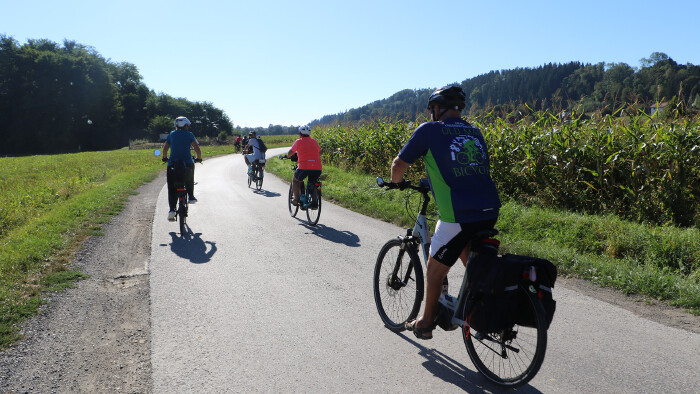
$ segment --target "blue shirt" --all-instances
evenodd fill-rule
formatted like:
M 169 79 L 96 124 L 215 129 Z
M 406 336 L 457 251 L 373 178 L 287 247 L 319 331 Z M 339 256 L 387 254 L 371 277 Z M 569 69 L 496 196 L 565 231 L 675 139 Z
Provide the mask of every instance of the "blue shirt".
M 198 142 L 192 133 L 184 129 L 176 129 L 178 130 L 171 131 L 166 140 L 169 145 L 171 150 L 168 162 L 169 167 L 175 163 L 175 162 L 182 161 L 187 164 L 194 164 L 190 150 L 191 144 L 193 141 Z
M 399 154 L 399 158 L 410 164 L 423 157 L 435 201 L 442 221 L 454 223 L 467 223 L 496 218 L 501 205 L 495 185 L 490 176 L 490 167 L 487 146 L 480 130 L 460 118 L 451 118 L 444 121 L 434 121 L 421 124 L 414 132 Z

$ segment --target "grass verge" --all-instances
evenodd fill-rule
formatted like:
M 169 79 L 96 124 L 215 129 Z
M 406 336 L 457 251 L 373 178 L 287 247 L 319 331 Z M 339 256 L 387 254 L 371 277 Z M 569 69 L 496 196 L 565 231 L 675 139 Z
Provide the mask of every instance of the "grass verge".
M 101 171 L 103 175 L 78 190 L 51 201 L 50 206 L 39 209 L 35 206 L 29 209 L 33 215 L 4 234 L 0 240 L 0 348 L 5 347 L 18 338 L 18 323 L 35 314 L 43 301 L 42 292 L 59 290 L 72 286 L 73 282 L 86 276 L 69 266 L 72 257 L 80 245 L 88 236 L 99 235 L 99 226 L 121 211 L 127 198 L 140 185 L 154 179 L 163 168 L 149 152 L 112 151 L 114 152 L 92 152 L 75 155 L 69 159 L 71 163 L 86 172 L 101 161 L 97 156 L 103 157 L 107 169 L 115 159 L 130 162 L 126 165 Z M 39 179 L 32 182 L 25 178 L 25 190 L 28 194 L 46 187 Z M 34 163 L 47 163 L 59 161 L 63 155 L 35 157 Z M 65 168 L 65 177 L 73 177 L 72 172 Z M 23 204 L 19 204 L 14 210 L 23 209 Z M 16 158 L 16 160 L 27 160 L 27 158 Z M 60 169 L 55 174 L 60 177 Z
M 696 315 L 700 314 L 700 232 L 694 228 L 657 227 L 628 222 L 612 216 L 580 215 L 567 212 L 523 206 L 513 202 L 506 202 L 502 208 L 498 223 L 503 252 L 536 256 L 548 259 L 557 265 L 561 275 L 587 279 L 601 286 L 613 287 L 627 294 L 639 294 L 683 308 Z M 376 187 L 376 177 L 358 172 L 324 164 L 323 181 L 324 198 L 354 211 L 405 227 L 412 226 L 419 202 L 419 196 L 410 192 L 387 191 Z M 283 178 L 291 178 L 290 163 L 275 158 L 267 162 L 267 170 Z M 406 210 L 407 197 L 411 208 Z

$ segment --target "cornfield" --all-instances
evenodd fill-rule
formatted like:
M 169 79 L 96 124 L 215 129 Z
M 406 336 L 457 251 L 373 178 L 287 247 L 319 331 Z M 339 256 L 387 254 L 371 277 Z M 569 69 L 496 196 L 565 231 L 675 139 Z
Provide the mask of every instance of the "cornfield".
M 546 111 L 516 122 L 488 115 L 470 121 L 481 128 L 488 144 L 491 157 L 492 175 L 503 198 L 545 207 L 554 207 L 587 214 L 613 214 L 636 222 L 697 228 L 700 221 L 700 126 L 698 118 L 661 121 L 656 117 L 639 112 L 632 116 L 612 116 L 563 120 Z M 324 161 L 343 167 L 353 168 L 379 176 L 387 176 L 393 159 L 418 125 L 412 122 L 379 120 L 359 126 L 333 126 L 313 131 L 322 148 Z M 415 163 L 407 177 L 425 177 L 423 163 Z

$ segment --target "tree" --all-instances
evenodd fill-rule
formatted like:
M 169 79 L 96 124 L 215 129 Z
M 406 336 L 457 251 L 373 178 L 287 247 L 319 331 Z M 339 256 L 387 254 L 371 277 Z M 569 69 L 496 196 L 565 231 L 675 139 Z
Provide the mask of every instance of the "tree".
M 662 61 L 668 60 L 670 58 L 665 53 L 659 52 L 653 52 L 650 56 L 649 58 L 644 58 L 640 59 L 640 63 L 642 66 L 642 68 L 652 67 L 658 63 Z

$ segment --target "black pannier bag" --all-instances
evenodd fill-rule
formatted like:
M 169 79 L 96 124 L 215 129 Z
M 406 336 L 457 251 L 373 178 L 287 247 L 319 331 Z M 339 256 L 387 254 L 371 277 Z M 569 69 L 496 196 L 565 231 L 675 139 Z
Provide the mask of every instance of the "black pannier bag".
M 171 166 L 166 169 L 170 172 L 173 185 L 177 188 L 183 188 L 185 183 L 186 173 L 186 167 L 184 163 L 180 161 L 177 161 Z
M 515 323 L 517 313 L 516 309 L 518 304 L 517 293 L 517 282 L 518 278 L 508 274 L 508 266 L 500 261 L 497 251 L 499 244 L 497 240 L 488 239 L 478 242 L 474 242 L 472 247 L 477 254 L 471 259 L 467 267 L 468 284 L 467 293 L 466 321 L 472 329 L 482 333 L 494 333 L 512 327 Z
M 529 276 L 531 267 L 534 267 L 536 275 L 535 288 L 538 297 L 541 301 L 545 311 L 546 328 L 548 329 L 552 321 L 556 308 L 556 302 L 553 298 L 552 290 L 557 276 L 557 267 L 548 260 L 532 257 L 508 254 L 498 257 L 502 265 L 506 266 L 510 277 L 516 278 L 521 277 L 525 278 Z M 528 312 L 528 301 L 525 294 L 519 293 L 518 298 L 517 317 L 516 315 L 515 323 L 522 326 L 531 327 L 535 327 L 534 316 Z

